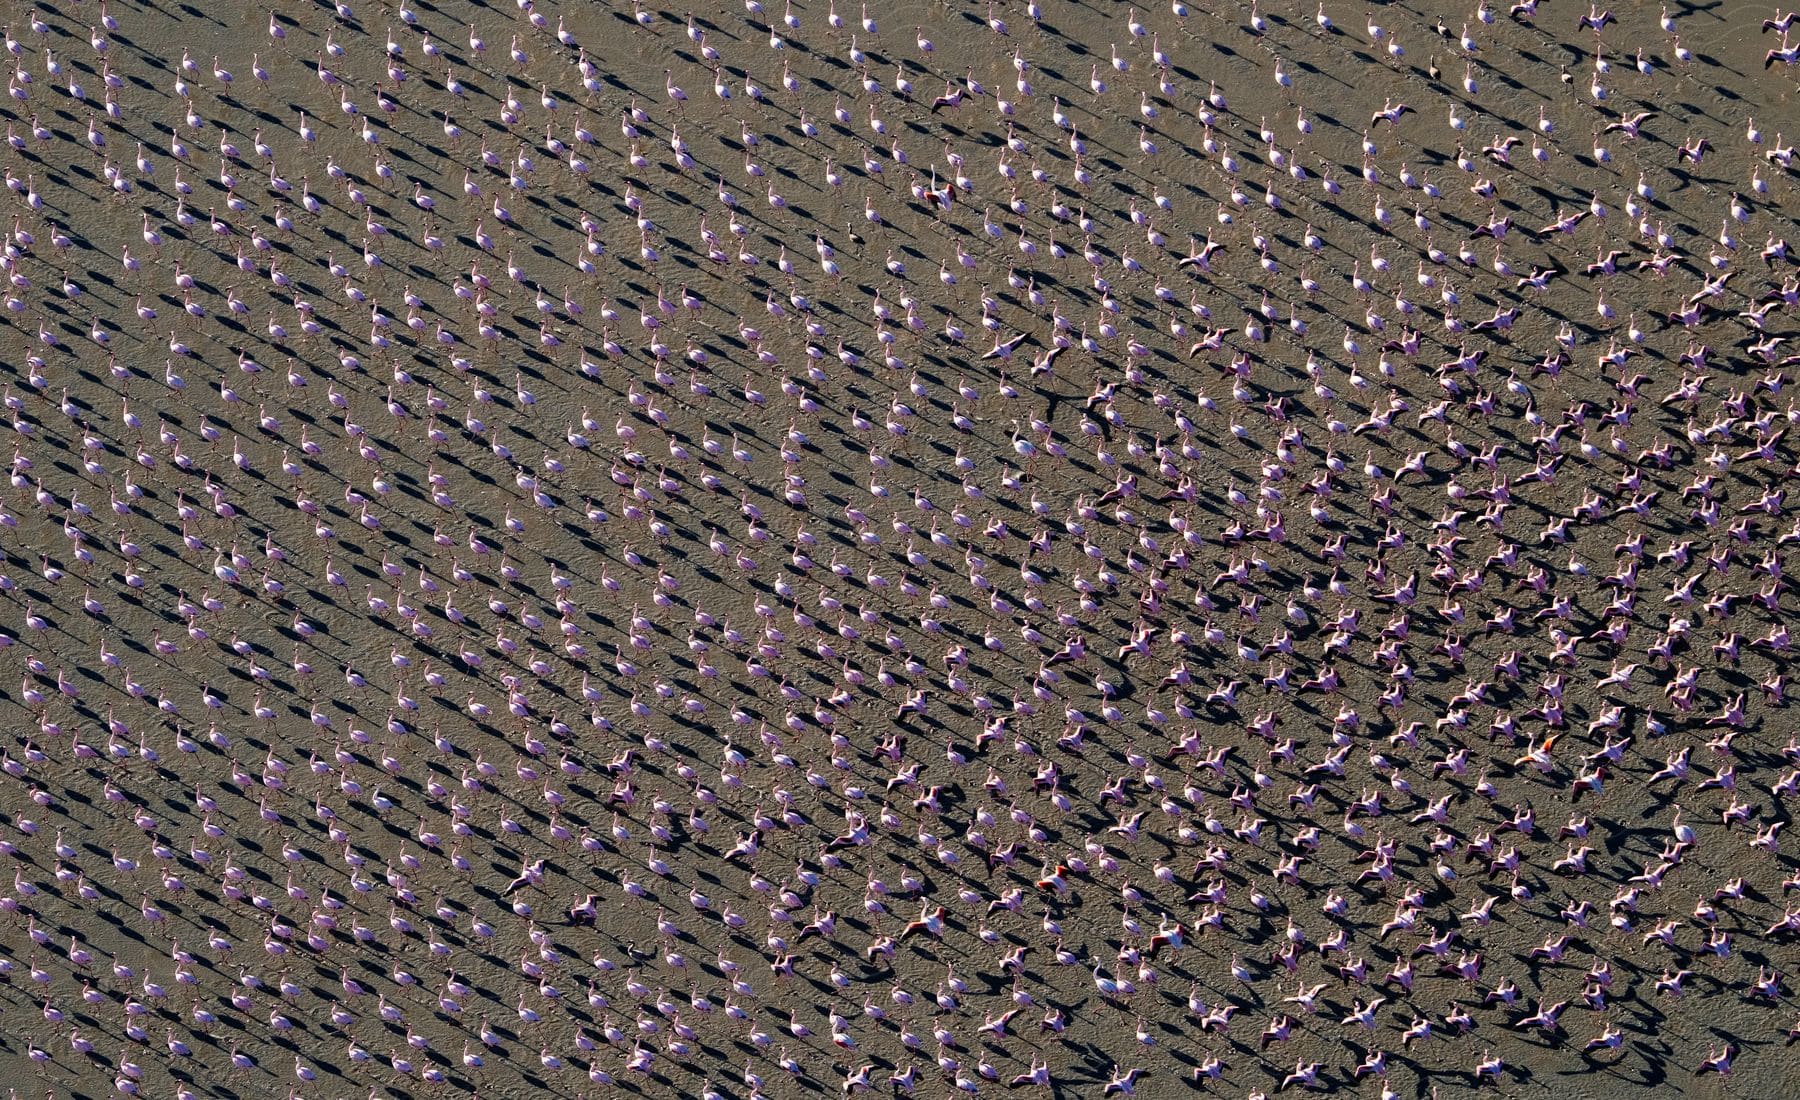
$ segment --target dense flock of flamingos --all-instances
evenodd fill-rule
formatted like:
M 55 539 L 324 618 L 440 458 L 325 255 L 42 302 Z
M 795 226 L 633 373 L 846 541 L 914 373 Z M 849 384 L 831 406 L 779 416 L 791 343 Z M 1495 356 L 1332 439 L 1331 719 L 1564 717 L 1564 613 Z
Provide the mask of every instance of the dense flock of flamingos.
M 1390 1096 L 1703 1087 L 1778 1097 L 1793 1069 L 1800 875 L 1785 828 L 1800 797 L 1785 618 L 1795 372 L 1795 14 L 1740 6 L 1432 5 L 764 2 L 688 13 L 639 2 L 225 5 L 67 1 L 6 9 L 4 388 L 12 484 L 0 494 L 1 856 L 0 1039 L 13 1096 L 695 1095 L 710 1100 L 834 1093 L 1265 1096 L 1299 1089 Z

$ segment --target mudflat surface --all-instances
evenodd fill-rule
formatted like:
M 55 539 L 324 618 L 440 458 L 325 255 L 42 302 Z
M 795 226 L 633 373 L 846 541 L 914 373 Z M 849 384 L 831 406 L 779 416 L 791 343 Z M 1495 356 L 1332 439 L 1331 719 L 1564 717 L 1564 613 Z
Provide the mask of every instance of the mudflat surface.
M 0 496 L 4 855 L 0 1051 L 17 1094 L 349 1097 L 1038 1093 L 1463 1095 L 1792 1094 L 1796 750 L 1788 711 L 1791 418 L 1796 20 L 1745 5 L 1449 7 L 845 4 L 756 7 L 39 4 L 7 7 L 5 371 L 13 482 Z

